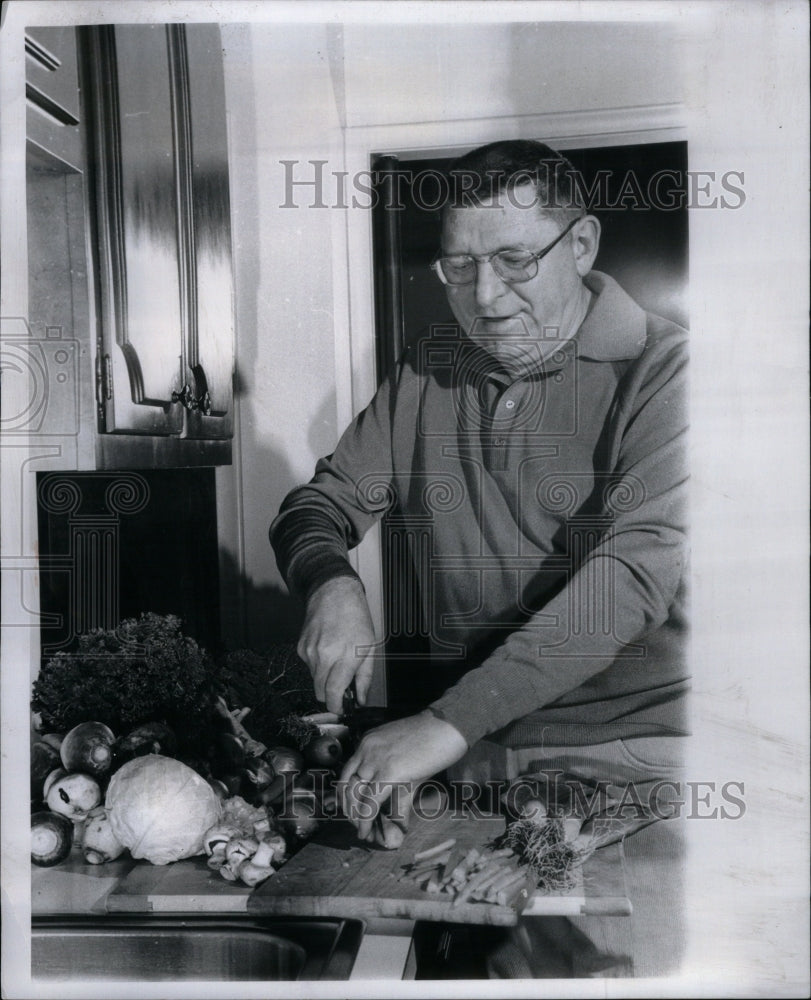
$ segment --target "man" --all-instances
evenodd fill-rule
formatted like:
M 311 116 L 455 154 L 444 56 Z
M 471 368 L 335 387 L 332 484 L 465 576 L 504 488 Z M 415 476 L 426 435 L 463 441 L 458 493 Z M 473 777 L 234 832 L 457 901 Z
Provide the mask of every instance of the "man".
M 683 595 L 685 532 L 685 334 L 677 326 L 642 311 L 610 277 L 591 270 L 599 248 L 600 222 L 585 211 L 567 160 L 541 143 L 509 140 L 475 150 L 454 164 L 452 193 L 443 215 L 441 254 L 434 265 L 460 330 L 441 329 L 408 350 L 399 367 L 344 434 L 333 455 L 319 462 L 312 482 L 288 495 L 270 531 L 277 558 L 290 588 L 306 602 L 299 652 L 313 672 L 316 693 L 334 712 L 353 677 L 362 704 L 370 684 L 375 638 L 362 584 L 347 561 L 347 553 L 376 519 L 393 510 L 423 543 L 413 547 L 435 663 L 456 663 L 455 682 L 421 712 L 368 733 L 343 770 L 348 792 L 367 785 L 379 806 L 399 783 L 416 783 L 441 771 L 481 777 L 481 763 L 498 746 L 506 778 L 553 768 L 614 786 L 677 778 L 681 745 L 686 734 Z M 639 916 L 627 941 L 582 921 L 539 946 L 540 933 L 509 942 L 496 972 L 505 975 L 542 975 L 552 953 L 568 952 L 569 975 L 646 974 L 663 970 L 662 954 L 677 955 L 674 912 L 662 912 L 660 878 L 679 852 L 670 824 L 657 823 L 627 838 L 642 847 L 629 864 L 631 893 Z M 391 829 L 358 818 L 358 836 L 396 845 Z

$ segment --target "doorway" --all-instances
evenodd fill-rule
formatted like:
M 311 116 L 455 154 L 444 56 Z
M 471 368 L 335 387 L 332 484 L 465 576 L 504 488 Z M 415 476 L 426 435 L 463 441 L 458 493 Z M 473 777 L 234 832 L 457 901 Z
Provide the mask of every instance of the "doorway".
M 601 221 L 602 238 L 595 269 L 609 274 L 645 309 L 687 326 L 688 238 L 687 191 L 687 144 L 684 140 L 663 142 L 560 148 L 582 178 L 583 190 L 590 193 L 589 211 Z M 424 336 L 432 325 L 454 322 L 443 287 L 429 267 L 440 246 L 442 176 L 446 177 L 455 156 L 411 157 L 382 154 L 373 159 L 377 189 L 373 223 L 376 355 L 378 384 L 386 377 L 407 345 Z M 393 517 L 384 520 L 381 545 L 384 617 L 386 632 L 386 686 L 388 707 L 400 715 L 416 711 L 440 695 L 461 671 L 439 669 L 429 660 L 427 630 L 412 612 L 420 605 L 416 575 L 409 560 L 401 555 L 408 549 Z

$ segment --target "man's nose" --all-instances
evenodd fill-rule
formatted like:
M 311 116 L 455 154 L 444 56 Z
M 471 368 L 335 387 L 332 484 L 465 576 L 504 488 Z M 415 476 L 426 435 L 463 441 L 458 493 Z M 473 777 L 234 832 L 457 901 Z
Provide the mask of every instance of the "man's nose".
M 505 288 L 505 284 L 495 271 L 490 261 L 477 260 L 476 265 L 475 292 L 477 305 L 481 307 L 487 307 L 501 295 Z

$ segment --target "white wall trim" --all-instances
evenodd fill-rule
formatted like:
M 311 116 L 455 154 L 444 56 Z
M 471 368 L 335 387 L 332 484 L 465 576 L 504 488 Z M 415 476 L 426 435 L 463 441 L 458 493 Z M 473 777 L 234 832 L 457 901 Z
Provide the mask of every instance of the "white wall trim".
M 671 103 L 590 110 L 541 113 L 537 114 L 392 124 L 347 126 L 347 145 L 364 147 L 371 152 L 396 151 L 403 158 L 438 155 L 500 139 L 533 137 L 563 148 L 582 145 L 625 144 L 640 142 L 671 141 L 686 138 L 687 111 L 682 104 Z

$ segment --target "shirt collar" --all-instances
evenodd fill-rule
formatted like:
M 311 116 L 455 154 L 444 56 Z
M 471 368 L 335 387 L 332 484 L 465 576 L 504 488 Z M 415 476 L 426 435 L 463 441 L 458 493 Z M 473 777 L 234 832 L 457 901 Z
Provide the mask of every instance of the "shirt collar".
M 622 288 L 611 276 L 592 270 L 584 279 L 584 283 L 593 296 L 588 313 L 575 335 L 546 360 L 520 378 L 530 378 L 554 372 L 565 366 L 574 355 L 592 360 L 609 362 L 637 358 L 645 346 L 647 322 L 645 312 Z M 479 358 L 479 371 L 485 370 L 490 378 L 505 386 L 515 381 L 500 368 L 490 355 L 468 340 L 465 347 Z
M 597 271 L 592 271 L 584 279 L 584 284 L 594 295 L 589 312 L 574 338 L 579 356 L 598 361 L 614 361 L 638 358 L 645 346 L 647 324 L 645 312 L 621 287 L 612 277 Z

